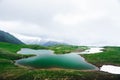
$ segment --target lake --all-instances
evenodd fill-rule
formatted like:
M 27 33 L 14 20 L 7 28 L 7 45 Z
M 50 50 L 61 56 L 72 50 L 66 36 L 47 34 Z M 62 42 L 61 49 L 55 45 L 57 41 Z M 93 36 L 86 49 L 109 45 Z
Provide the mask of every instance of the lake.
M 84 58 L 79 55 L 80 54 L 75 53 L 59 54 L 54 54 L 54 52 L 50 50 L 36 50 L 27 48 L 23 48 L 19 51 L 17 52 L 20 54 L 35 54 L 36 56 L 31 57 L 18 60 L 16 60 L 16 64 L 23 66 L 35 68 L 46 69 L 54 68 L 69 69 L 85 70 L 96 70 L 97 68 L 97 67 L 91 64 L 86 62 Z

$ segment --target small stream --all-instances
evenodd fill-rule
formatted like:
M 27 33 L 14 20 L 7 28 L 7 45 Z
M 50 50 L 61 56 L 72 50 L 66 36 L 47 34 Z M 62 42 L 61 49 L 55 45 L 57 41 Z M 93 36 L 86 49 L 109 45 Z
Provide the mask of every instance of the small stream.
M 37 50 L 26 48 L 22 48 L 19 52 L 18 50 L 18 54 L 35 54 L 36 56 L 31 57 L 18 60 L 17 59 L 15 64 L 28 67 L 37 68 L 45 69 L 48 68 L 46 69 L 51 68 L 56 68 L 69 69 L 84 70 L 95 70 L 99 69 L 95 66 L 91 64 L 86 62 L 84 58 L 79 55 L 78 53 L 74 52 L 66 54 L 54 54 L 54 51 L 48 50 Z

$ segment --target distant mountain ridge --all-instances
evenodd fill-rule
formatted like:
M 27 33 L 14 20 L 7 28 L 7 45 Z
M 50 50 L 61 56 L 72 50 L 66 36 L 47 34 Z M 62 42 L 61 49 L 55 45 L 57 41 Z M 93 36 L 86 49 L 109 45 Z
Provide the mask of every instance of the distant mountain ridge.
M 41 45 L 46 46 L 59 45 L 57 44 L 61 45 L 60 44 L 68 45 L 65 43 L 52 41 L 49 41 Z
M 23 35 L 14 33 L 10 33 L 20 40 L 26 44 L 35 44 L 45 46 L 50 46 L 55 45 L 59 44 L 57 45 L 61 44 L 65 44 L 66 45 L 68 43 L 64 43 L 64 42 L 51 39 L 46 39 L 48 38 L 44 39 L 40 37 L 35 37 Z
M 8 33 L 1 30 L 0 31 L 0 42 L 4 42 L 16 44 L 24 44 L 24 43 L 12 35 Z

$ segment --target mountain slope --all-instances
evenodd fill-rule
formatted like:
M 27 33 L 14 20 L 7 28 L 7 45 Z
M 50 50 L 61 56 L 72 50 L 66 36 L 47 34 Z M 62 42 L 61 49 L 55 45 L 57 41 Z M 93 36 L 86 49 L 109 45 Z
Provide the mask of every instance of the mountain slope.
M 48 38 L 44 39 L 40 37 L 35 37 L 23 35 L 15 33 L 10 33 L 20 40 L 26 44 L 35 44 L 45 46 L 50 46 L 60 44 L 67 44 L 65 43 L 64 42 L 51 39 Z
M 16 44 L 25 44 L 22 42 L 18 39 L 12 35 L 6 32 L 0 30 L 0 42 L 6 42 Z
M 39 44 L 41 42 L 41 38 L 37 37 L 28 36 L 15 33 L 9 33 L 11 34 L 26 44 Z

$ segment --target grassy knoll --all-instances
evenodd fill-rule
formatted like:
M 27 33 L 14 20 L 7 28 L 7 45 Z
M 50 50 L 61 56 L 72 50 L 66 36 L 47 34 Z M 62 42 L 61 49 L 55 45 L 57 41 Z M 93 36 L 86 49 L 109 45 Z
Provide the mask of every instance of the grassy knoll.
M 25 44 L 21 45 L 13 44 L 0 42 L 0 48 L 3 49 L 16 53 L 18 51 L 22 48 L 26 48 L 37 49 L 47 49 L 55 51 L 56 54 L 63 54 L 76 51 L 82 51 L 87 49 L 87 47 L 85 46 L 79 46 L 65 45 L 57 45 L 45 47 L 46 46 L 34 45 L 23 45 Z
M 104 52 L 95 54 L 86 54 L 82 55 L 87 61 L 99 67 L 100 67 L 105 64 L 117 65 L 120 66 L 120 47 L 105 47 Z
M 0 42 L 0 49 L 4 49 L 15 53 L 21 49 L 21 48 L 25 48 L 38 49 L 46 49 L 48 48 L 43 46 L 37 45 L 26 45 L 22 44 L 24 45 L 18 44 L 20 45 L 16 44 L 12 44 L 8 43 Z
M 73 52 L 75 52 L 80 51 L 78 52 L 83 51 L 89 48 L 85 46 L 80 46 L 66 45 L 55 45 L 53 46 L 49 46 L 48 49 L 55 51 L 56 54 L 63 54 Z
M 48 69 L 46 70 L 26 68 L 20 67 L 15 65 L 14 62 L 17 59 L 28 57 L 30 55 L 24 55 L 16 54 L 17 51 L 21 49 L 19 48 L 27 47 L 35 49 L 50 49 L 51 47 L 48 48 L 40 46 L 32 45 L 17 45 L 5 43 L 0 43 L 0 80 L 118 80 L 120 79 L 120 75 L 114 75 L 102 72 L 96 71 L 87 71 L 71 70 L 52 70 Z M 103 58 L 102 62 L 106 62 L 106 64 L 108 60 L 108 64 L 110 62 L 116 63 L 114 64 L 119 64 L 119 60 L 118 57 L 120 56 L 118 56 L 120 49 L 119 47 L 110 47 L 105 49 L 105 53 L 104 54 L 102 53 L 96 55 L 95 53 L 94 55 L 93 54 L 91 59 L 90 56 L 91 55 L 83 55 L 88 61 L 96 64 L 97 62 L 98 64 L 100 63 L 100 59 L 97 59 L 96 58 L 97 57 L 99 58 L 100 54 L 104 55 L 100 57 L 102 59 Z M 116 57 L 116 59 L 118 60 L 114 61 Z M 109 58 L 113 58 L 113 60 L 111 59 Z M 54 50 L 53 46 L 52 49 Z M 60 47 L 59 50 L 61 49 Z M 112 53 L 115 52 L 117 53 Z M 106 53 L 106 57 L 105 55 Z M 94 56 L 95 55 L 95 59 Z

